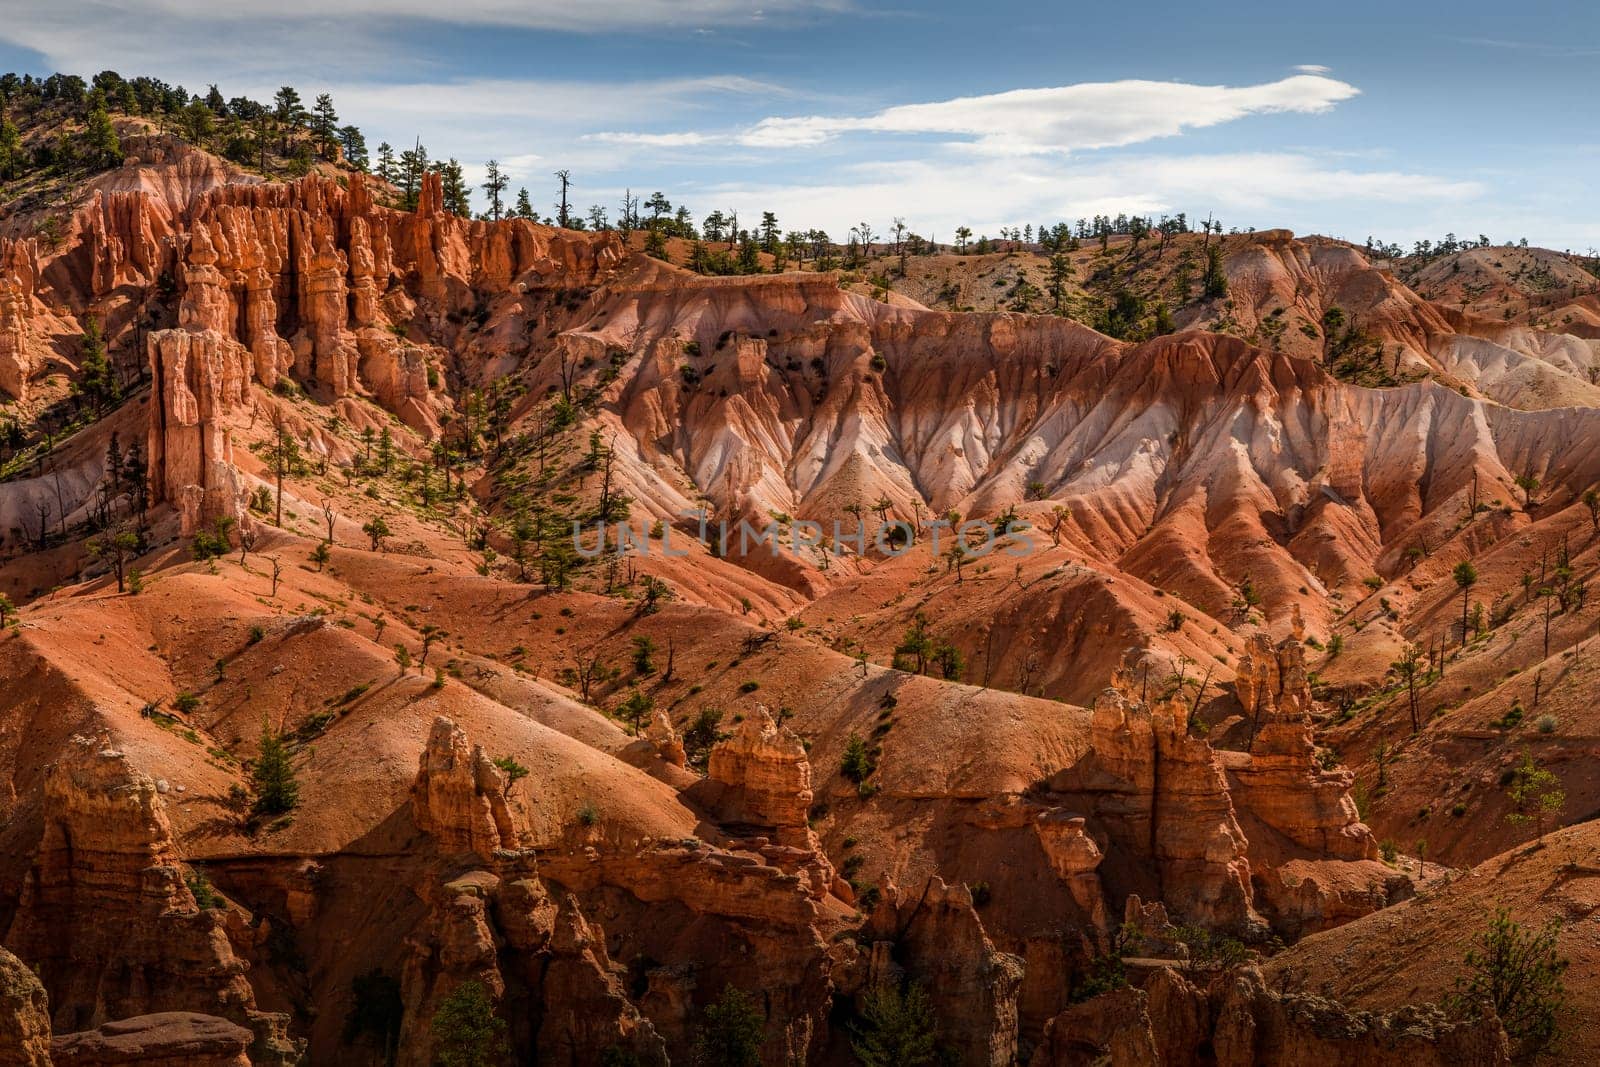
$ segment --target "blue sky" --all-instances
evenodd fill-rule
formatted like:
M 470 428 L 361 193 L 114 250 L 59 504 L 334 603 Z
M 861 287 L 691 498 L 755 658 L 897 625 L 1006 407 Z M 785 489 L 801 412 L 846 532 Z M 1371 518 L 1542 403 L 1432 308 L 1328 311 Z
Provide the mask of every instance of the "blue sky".
M 457 156 L 473 174 L 497 157 L 548 213 L 558 167 L 573 171 L 575 201 L 615 206 L 624 188 L 663 192 L 701 217 L 714 208 L 777 212 L 786 228 L 823 227 L 839 238 L 858 220 L 884 231 L 896 215 L 917 231 L 947 240 L 961 223 L 979 232 L 1106 211 L 1214 213 L 1227 224 L 1407 241 L 1452 231 L 1582 250 L 1600 245 L 1600 108 L 1600 7 L 1586 0 L 1527 4 L 1348 2 L 1302 11 L 1287 3 L 892 3 L 863 0 L 280 0 L 269 4 L 202 0 L 6 0 L 0 28 L 0 70 L 150 73 L 198 90 L 215 80 L 226 94 L 266 96 L 280 83 L 333 94 L 343 118 L 398 146 L 419 136 L 435 155 Z

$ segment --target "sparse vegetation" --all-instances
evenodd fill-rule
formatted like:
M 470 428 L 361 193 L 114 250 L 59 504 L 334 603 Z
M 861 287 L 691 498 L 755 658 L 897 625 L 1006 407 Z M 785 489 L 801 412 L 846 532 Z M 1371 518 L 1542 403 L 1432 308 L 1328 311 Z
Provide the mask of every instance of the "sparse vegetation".
M 1562 927 L 1555 919 L 1536 931 L 1527 930 L 1511 918 L 1509 910 L 1500 907 L 1477 936 L 1462 962 L 1466 973 L 1458 979 L 1451 1003 L 1461 1015 L 1476 1014 L 1484 1003 L 1492 1007 L 1522 1056 L 1531 1058 L 1552 1048 L 1560 1038 L 1567 1000 L 1563 979 L 1569 963 L 1556 948 Z

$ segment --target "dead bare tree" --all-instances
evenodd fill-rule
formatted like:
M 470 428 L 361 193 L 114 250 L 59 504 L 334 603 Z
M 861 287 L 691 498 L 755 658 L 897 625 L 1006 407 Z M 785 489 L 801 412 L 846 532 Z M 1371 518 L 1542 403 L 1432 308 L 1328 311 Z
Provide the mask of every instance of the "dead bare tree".
M 320 505 L 324 517 L 326 529 L 326 539 L 330 545 L 335 544 L 335 525 L 338 514 L 331 499 L 323 498 Z

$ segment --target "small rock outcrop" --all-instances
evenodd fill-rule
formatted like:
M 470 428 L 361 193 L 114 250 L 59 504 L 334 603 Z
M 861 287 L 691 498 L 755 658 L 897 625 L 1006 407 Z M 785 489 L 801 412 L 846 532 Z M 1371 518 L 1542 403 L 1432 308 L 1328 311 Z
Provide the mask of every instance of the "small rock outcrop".
M 1003 1067 L 1016 1061 L 1020 993 L 1024 974 L 1022 959 L 996 949 L 977 914 L 970 891 L 963 885 L 949 885 L 934 875 L 918 894 L 905 894 L 891 884 L 880 887 L 881 898 L 861 935 L 869 947 L 864 978 L 859 991 L 863 993 L 882 983 L 918 982 L 924 985 L 933 1006 L 939 1043 L 961 1064 Z
M 1246 966 L 1213 978 L 1207 985 L 1197 985 L 1167 967 L 1144 976 L 1139 987 L 1112 991 L 1071 1007 L 1051 1019 L 1030 1063 L 1034 1067 L 1071 1067 L 1106 1062 L 1133 1067 L 1214 1062 L 1219 1067 L 1294 1067 L 1311 1063 L 1336 1067 L 1504 1067 L 1511 1062 L 1506 1034 L 1494 1016 L 1464 1020 L 1452 1018 L 1435 1005 L 1420 1005 L 1385 1014 L 1355 1010 L 1323 997 L 1271 990 L 1258 969 Z
M 166 1012 L 107 1023 L 94 1030 L 58 1036 L 51 1044 L 51 1056 L 56 1067 L 248 1067 L 252 1067 L 249 1052 L 254 1038 L 250 1030 L 218 1017 L 187 1012 Z
M 630 1000 L 617 968 L 607 954 L 603 931 L 586 920 L 574 896 L 565 897 L 550 943 L 550 958 L 543 977 L 543 1020 L 536 1039 L 540 1062 L 604 1062 L 608 1049 L 626 1053 L 639 1063 L 663 1067 L 667 1062 L 665 1042 Z
M 44 988 L 35 974 L 11 953 L 0 947 L 0 1067 L 50 1067 L 49 1050 L 51 1031 L 47 1000 Z
M 1351 860 L 1377 859 L 1377 844 L 1370 830 L 1362 823 L 1350 792 L 1355 775 L 1343 766 L 1326 770 L 1317 764 L 1310 714 L 1313 699 L 1301 642 L 1290 637 L 1275 648 L 1265 634 L 1257 633 L 1251 638 L 1240 661 L 1236 683 L 1241 703 L 1254 726 L 1248 759 L 1231 761 L 1228 768 L 1236 805 L 1312 857 Z
M 775 722 L 765 707 L 758 705 L 728 738 L 717 743 L 709 753 L 708 778 L 727 787 L 718 811 L 724 821 L 768 827 L 780 831 L 780 837 L 802 838 L 813 797 L 811 767 L 802 741 L 793 732 Z
M 488 861 L 497 850 L 521 847 L 505 792 L 504 776 L 480 746 L 470 744 L 466 733 L 451 720 L 440 715 L 435 721 L 420 759 L 419 769 L 411 791 L 413 817 L 418 827 L 435 838 L 443 852 L 473 853 Z
M 1106 930 L 1105 894 L 1097 870 L 1105 857 L 1098 845 L 1087 833 L 1085 817 L 1059 809 L 1051 809 L 1040 814 L 1033 822 L 1035 832 L 1054 872 L 1068 887 L 1074 901 L 1088 918 L 1093 928 L 1098 931 Z
M 729 737 L 716 743 L 710 752 L 707 779 L 697 794 L 726 826 L 750 833 L 751 839 L 743 843 L 760 853 L 775 866 L 802 875 L 817 900 L 831 892 L 847 897 L 850 888 L 837 877 L 808 821 L 813 797 L 811 765 L 803 742 L 791 730 L 775 721 L 765 707 L 758 704 Z

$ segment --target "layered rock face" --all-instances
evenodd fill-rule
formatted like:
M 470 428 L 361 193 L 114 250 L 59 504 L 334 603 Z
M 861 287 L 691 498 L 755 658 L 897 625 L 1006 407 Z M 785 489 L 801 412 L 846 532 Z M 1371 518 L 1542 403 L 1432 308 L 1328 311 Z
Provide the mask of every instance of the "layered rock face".
M 1113 686 L 1095 702 L 1091 727 L 1094 750 L 1077 765 L 1060 772 L 1050 783 L 1052 791 L 1085 796 L 1118 847 L 1148 858 L 1157 874 L 1157 894 L 1174 912 L 1196 923 L 1243 931 L 1260 923 L 1253 909 L 1247 841 L 1235 815 L 1224 774 L 1208 742 L 1189 733 L 1189 708 L 1182 700 L 1158 700 L 1152 705 L 1141 702 L 1143 689 L 1135 655 L 1118 671 Z
M 1409 879 L 1379 862 L 1372 832 L 1361 822 L 1349 792 L 1355 778 L 1346 768 L 1324 769 L 1318 762 L 1311 731 L 1312 697 L 1300 643 L 1292 637 L 1277 645 L 1258 633 L 1239 664 L 1237 690 L 1248 717 L 1258 724 L 1250 752 L 1220 751 L 1189 731 L 1189 705 L 1178 699 L 1145 700 L 1149 689 L 1141 650 L 1131 650 L 1093 709 L 1091 753 L 1049 780 L 1050 791 L 1064 796 L 1053 834 L 1070 834 L 1072 848 L 1056 866 L 1064 878 L 1093 870 L 1117 892 L 1110 903 L 1120 910 L 1130 891 L 1164 903 L 1177 920 L 1242 932 L 1259 930 L 1263 917 L 1284 935 L 1295 936 L 1357 917 L 1409 895 Z M 1126 875 L 1130 855 L 1148 862 L 1157 877 L 1144 888 Z M 1094 885 L 1083 879 L 1076 893 L 1091 894 Z M 1101 833 L 1110 839 L 1108 848 L 1093 839 Z
M 1312 697 L 1301 641 L 1292 635 L 1275 646 L 1264 634 L 1253 634 L 1239 664 L 1236 687 L 1253 732 L 1249 752 L 1219 752 L 1236 808 L 1247 835 L 1258 904 L 1281 934 L 1294 937 L 1335 926 L 1412 895 L 1411 878 L 1379 862 L 1376 838 L 1361 820 L 1351 793 L 1355 775 L 1345 766 L 1323 767 L 1317 758 L 1310 715 Z
M 441 855 L 439 880 L 418 888 L 429 915 L 411 939 L 402 985 L 407 1008 L 401 1062 L 422 1065 L 433 1062 L 428 1022 L 440 1003 L 464 982 L 477 981 L 504 1007 L 519 1043 L 554 1061 L 588 1063 L 623 1050 L 651 1065 L 690 1054 L 698 1011 L 732 980 L 754 989 L 762 980 L 742 970 L 754 963 L 774 985 L 768 996 L 768 1046 L 777 1060 L 820 1048 L 825 1038 L 830 988 L 825 946 L 820 932 L 831 868 L 821 877 L 817 853 L 763 839 L 722 849 L 700 842 L 648 842 L 626 849 L 584 836 L 537 854 L 519 848 L 496 770 L 458 727 L 440 718 L 431 733 L 412 792 L 413 817 Z M 769 718 L 738 750 L 755 810 L 785 821 L 798 809 L 802 829 L 806 804 L 781 796 L 780 777 L 749 769 L 787 765 L 787 774 L 809 782 L 809 766 L 794 763 Z M 624 981 L 626 972 L 644 961 L 659 961 L 644 976 L 644 994 Z M 600 910 L 617 921 L 610 938 L 595 917 Z M 627 954 L 628 967 L 612 956 L 615 949 Z
M 696 793 L 731 828 L 741 828 L 769 836 L 747 843 L 777 867 L 801 874 L 818 900 L 831 892 L 847 896 L 849 888 L 839 881 L 808 822 L 813 796 L 811 766 L 802 740 L 789 729 L 774 722 L 766 707 L 757 705 L 730 737 L 714 745 L 709 757 L 706 787 Z
M 1016 1061 L 1019 999 L 1024 973 L 1023 960 L 995 948 L 975 910 L 970 891 L 963 885 L 950 886 L 935 875 L 919 893 L 904 893 L 891 884 L 883 886 L 881 898 L 860 935 L 867 953 L 855 983 L 862 993 L 884 983 L 899 985 L 909 981 L 923 984 L 933 1005 L 939 1042 L 959 1063 L 1003 1067 Z
M 1299 854 L 1281 858 L 1376 859 L 1377 845 L 1370 830 L 1361 821 L 1350 793 L 1355 775 L 1344 767 L 1324 769 L 1317 765 L 1310 715 L 1312 696 L 1301 642 L 1292 637 L 1274 647 L 1265 634 L 1253 634 L 1238 667 L 1236 686 L 1241 705 L 1254 726 L 1248 759 L 1229 761 L 1228 772 L 1236 805 L 1275 832 L 1274 840 L 1289 843 L 1282 851 L 1299 850 Z
M 34 296 L 39 274 L 38 251 L 34 241 L 0 238 L 0 397 L 23 401 L 28 400 L 28 387 L 39 366 L 35 345 L 33 320 L 41 313 Z
M 103 736 L 75 738 L 72 751 L 49 769 L 45 778 L 45 832 L 5 943 L 37 970 L 51 998 L 57 1032 L 75 1031 L 130 1017 L 165 1011 L 204 1011 L 251 1026 L 262 1063 L 293 1054 L 281 1038 L 283 1019 L 256 1012 L 254 994 L 245 976 L 248 965 L 236 956 L 229 941 L 224 911 L 199 908 L 185 878 L 156 782 L 140 772 Z
M 179 514 L 185 536 L 224 517 L 239 520 L 246 518 L 244 483 L 234 463 L 233 435 L 254 413 L 246 351 L 216 331 L 167 330 L 151 334 L 147 342 L 154 392 L 148 440 L 151 501 L 170 503 Z

